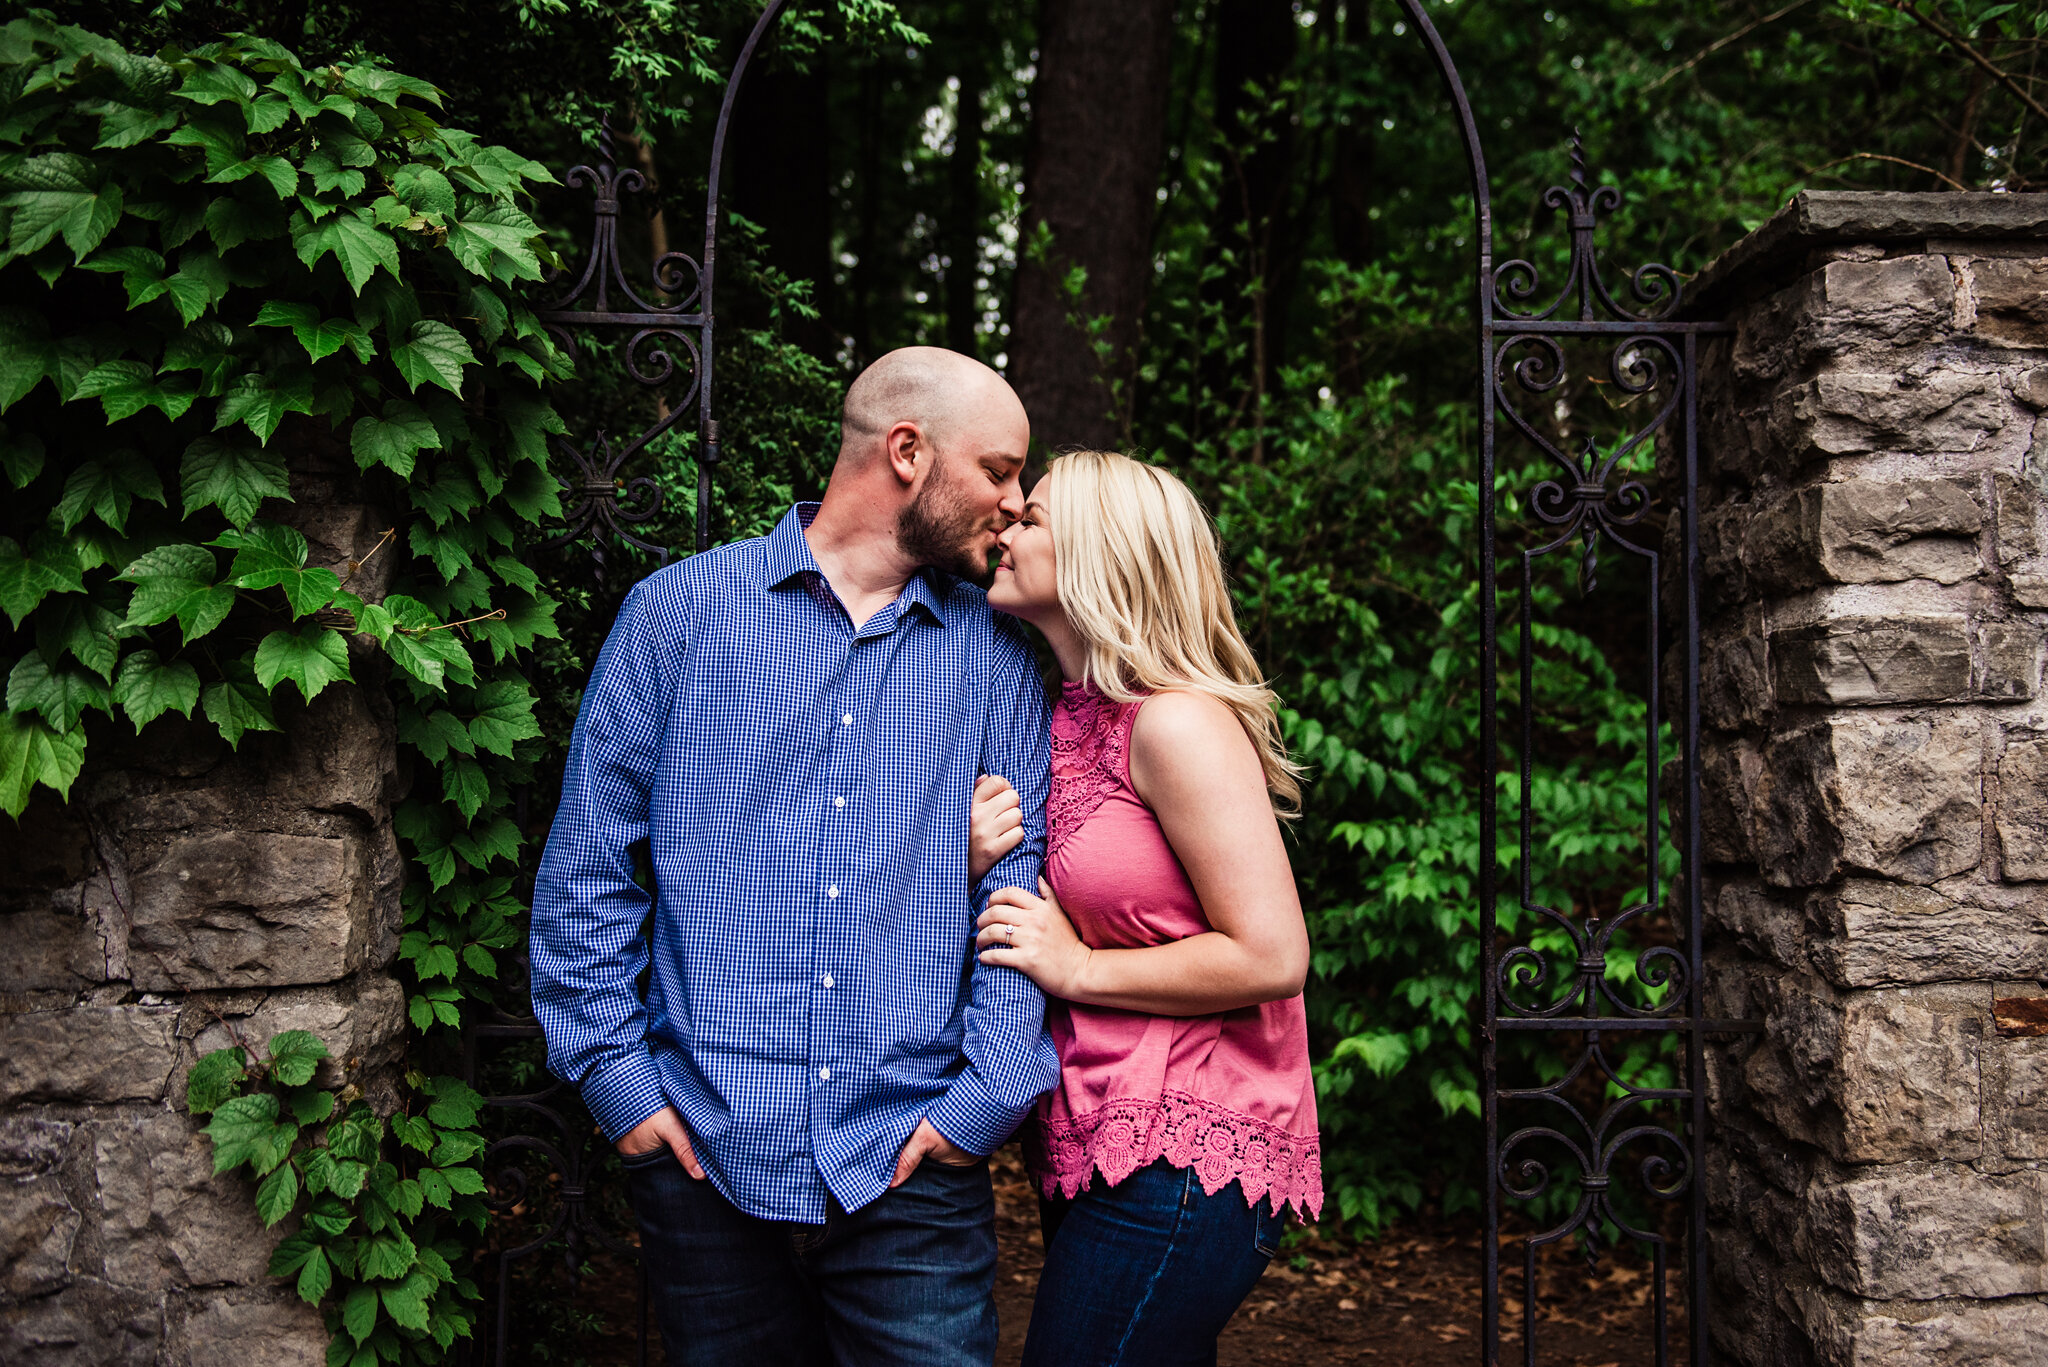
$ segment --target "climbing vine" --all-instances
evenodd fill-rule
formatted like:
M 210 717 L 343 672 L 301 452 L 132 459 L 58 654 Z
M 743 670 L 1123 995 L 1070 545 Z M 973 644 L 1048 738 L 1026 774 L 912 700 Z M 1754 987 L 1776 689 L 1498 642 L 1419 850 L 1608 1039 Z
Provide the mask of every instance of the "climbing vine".
M 509 808 L 542 743 L 518 654 L 555 633 L 555 604 L 516 554 L 523 531 L 560 513 L 545 437 L 563 429 L 542 388 L 569 367 L 521 302 L 518 285 L 541 277 L 543 243 L 520 201 L 543 167 L 437 122 L 432 86 L 369 64 L 307 68 L 277 44 L 249 37 L 146 56 L 32 13 L 0 28 L 0 472 L 12 494 L 0 514 L 0 608 L 10 624 L 0 736 L 0 809 L 17 818 L 40 788 L 68 798 L 97 725 L 149 729 L 171 713 L 214 728 L 231 748 L 342 682 L 390 683 L 415 780 L 394 821 L 409 861 L 400 951 L 413 1026 L 440 1036 L 491 995 L 521 911 L 514 882 L 522 838 Z M 485 1219 L 476 1094 L 458 1079 L 409 1073 L 400 1111 L 383 1117 L 314 1036 L 288 1030 L 257 1051 L 239 1044 L 198 1061 L 186 1097 L 213 1143 L 217 1170 L 249 1172 L 266 1223 L 298 1219 L 271 1266 L 328 1317 L 331 1364 L 438 1362 L 473 1325 L 462 1255 Z M 365 505 L 391 510 L 392 526 L 359 563 L 318 565 L 291 514 L 295 474 L 338 465 L 363 481 Z

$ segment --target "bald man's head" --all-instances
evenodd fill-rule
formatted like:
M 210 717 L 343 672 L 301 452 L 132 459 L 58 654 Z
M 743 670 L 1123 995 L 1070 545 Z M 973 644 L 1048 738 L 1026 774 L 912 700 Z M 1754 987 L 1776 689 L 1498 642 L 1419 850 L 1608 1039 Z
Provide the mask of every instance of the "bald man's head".
M 949 446 L 968 429 L 986 426 L 1008 427 L 1025 421 L 1022 407 L 1007 382 L 991 368 L 967 356 L 941 348 L 920 346 L 897 349 L 880 357 L 859 375 L 847 392 L 842 411 L 842 458 L 879 451 L 880 441 L 893 427 L 906 422 L 915 424 L 935 450 Z

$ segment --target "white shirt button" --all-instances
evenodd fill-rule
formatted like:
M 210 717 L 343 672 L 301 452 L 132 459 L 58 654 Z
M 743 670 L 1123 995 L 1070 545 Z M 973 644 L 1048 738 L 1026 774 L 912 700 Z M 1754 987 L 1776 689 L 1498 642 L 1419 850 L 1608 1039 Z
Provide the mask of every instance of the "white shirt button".
M 845 805 L 845 798 L 842 796 L 835 796 L 834 801 L 835 808 L 843 808 Z
M 822 982 L 822 986 L 827 989 L 832 989 L 835 985 L 835 980 L 829 973 L 823 976 Z
M 819 1071 L 819 1078 L 823 1081 L 829 1081 L 831 1077 L 831 1073 L 829 1067 L 821 1067 Z
M 852 714 L 842 714 L 842 726 L 851 726 L 853 719 Z
M 828 899 L 835 899 L 839 896 L 839 891 L 836 885 L 833 885 L 828 888 Z

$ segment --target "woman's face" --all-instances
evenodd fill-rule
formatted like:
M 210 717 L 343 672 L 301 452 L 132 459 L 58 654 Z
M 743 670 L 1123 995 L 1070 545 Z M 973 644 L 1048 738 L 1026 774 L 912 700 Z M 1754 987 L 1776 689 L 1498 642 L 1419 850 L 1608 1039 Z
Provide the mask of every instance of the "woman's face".
M 1041 480 L 1026 502 L 1022 517 L 1002 534 L 997 542 L 1002 553 L 988 594 L 991 605 L 1021 619 L 1035 623 L 1059 611 L 1054 544 L 1048 518 L 1045 481 Z

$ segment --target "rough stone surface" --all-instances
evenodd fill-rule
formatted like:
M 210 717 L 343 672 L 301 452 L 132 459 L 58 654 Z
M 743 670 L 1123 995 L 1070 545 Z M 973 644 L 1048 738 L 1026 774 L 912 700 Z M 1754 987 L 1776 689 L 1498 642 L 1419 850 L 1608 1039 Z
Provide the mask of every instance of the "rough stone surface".
M 1766 880 L 1780 886 L 1816 886 L 1850 870 L 1878 873 L 1914 883 L 1932 884 L 1978 864 L 1981 851 L 1981 737 L 1975 720 L 1962 716 L 1888 718 L 1853 712 L 1771 738 L 1763 750 L 1761 772 L 1748 793 L 1751 841 Z
M 1986 521 L 1971 483 L 1947 478 L 1888 481 L 1858 479 L 1804 487 L 1748 522 L 1741 554 L 1745 569 L 1771 587 L 1799 587 L 1826 582 L 1849 583 L 1895 582 L 1922 577 L 1949 585 L 1978 575 L 1982 568 L 1977 538 Z
M 84 1006 L 62 1010 L 0 1014 L 0 1107 L 26 1101 L 153 1102 L 162 1100 L 179 1052 L 174 1028 L 179 1011 L 174 1006 Z
M 247 831 L 212 831 L 173 837 L 154 861 L 133 873 L 133 921 L 129 941 L 135 983 L 149 989 L 170 990 L 328 982 L 351 971 L 351 947 L 360 951 L 366 938 L 356 921 L 369 904 L 361 846 L 353 839 Z
M 1967 620 L 1959 615 L 1947 616 L 1838 618 L 1773 634 L 1770 643 L 1774 697 L 1781 703 L 1881 704 L 1932 701 L 1961 696 L 1971 690 L 1972 662 Z
M 102 1215 L 104 1274 L 121 1286 L 160 1290 L 169 1286 L 256 1285 L 265 1282 L 269 1255 L 287 1229 L 265 1230 L 254 1209 L 253 1186 L 244 1176 L 213 1176 L 210 1144 L 185 1115 L 167 1112 L 105 1120 L 94 1128 L 93 1174 Z
M 68 1282 L 71 1253 L 82 1219 L 57 1175 L 72 1137 L 72 1125 L 18 1116 L 0 1118 L 0 1292 L 11 1298 L 28 1298 L 59 1289 Z
M 1993 1001 L 2048 996 L 2048 704 L 2041 687 L 2048 604 L 2048 195 L 1803 195 L 1697 282 L 1735 334 L 1703 348 L 1701 405 L 1702 797 L 1709 1015 L 1764 1020 L 1766 1032 L 1711 1047 L 1705 1072 L 1710 1121 L 1705 1175 L 1720 1357 L 1747 1367 L 2048 1364 L 2048 1038 L 1999 1032 Z
M 1782 449 L 1822 458 L 1876 452 L 1931 453 L 1965 453 L 1975 450 L 1989 435 L 2002 429 L 2008 417 L 2005 396 L 1996 376 L 1938 369 L 1924 377 L 1893 372 L 1823 374 L 1784 395 L 1771 411 L 1770 434 Z
M 183 1367 L 246 1367 L 259 1362 L 265 1367 L 325 1367 L 328 1338 L 317 1311 L 283 1290 L 192 1292 L 171 1302 L 169 1342 L 172 1358 Z

